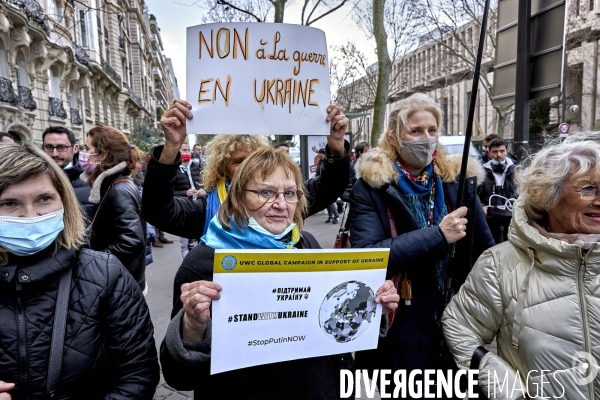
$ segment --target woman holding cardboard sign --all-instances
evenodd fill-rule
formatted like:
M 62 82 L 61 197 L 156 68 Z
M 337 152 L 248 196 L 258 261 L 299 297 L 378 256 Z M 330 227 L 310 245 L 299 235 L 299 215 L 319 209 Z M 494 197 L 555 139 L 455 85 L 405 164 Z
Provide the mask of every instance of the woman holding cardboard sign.
M 269 145 L 264 137 L 257 135 L 220 135 L 215 138 L 211 154 L 207 154 L 208 164 L 204 171 L 218 171 L 213 175 L 218 179 L 208 179 L 207 184 L 215 180 L 214 187 L 205 187 L 209 194 L 206 199 L 202 198 L 195 201 L 187 198 L 173 198 L 174 178 L 181 162 L 179 151 L 182 143 L 187 139 L 186 120 L 192 118 L 191 105 L 184 100 L 176 100 L 160 120 L 165 134 L 165 145 L 156 147 L 148 164 L 142 206 L 144 218 L 155 227 L 179 236 L 189 238 L 200 238 L 206 231 L 206 227 L 216 213 L 218 206 L 223 203 L 227 192 L 227 187 L 239 165 L 253 152 Z M 349 144 L 345 142 L 344 137 L 349 122 L 336 104 L 332 103 L 327 108 L 327 119 L 331 127 L 327 141 L 325 166 L 320 177 L 305 182 L 308 207 L 303 217 L 311 215 L 334 203 L 345 190 L 349 177 Z
M 300 172 L 292 159 L 282 152 L 266 147 L 255 152 L 244 161 L 232 181 L 227 199 L 210 225 L 200 244 L 189 253 L 175 276 L 172 319 L 161 347 L 161 361 L 166 383 L 180 390 L 195 390 L 195 398 L 254 399 L 326 399 L 339 398 L 339 384 L 340 370 L 348 367 L 352 357 L 348 354 L 308 358 L 252 367 L 210 375 L 211 349 L 211 302 L 220 298 L 221 286 L 212 280 L 215 249 L 302 249 L 321 248 L 312 234 L 301 231 L 307 206 Z M 398 306 L 399 297 L 391 281 L 387 281 L 378 289 L 375 302 L 383 304 L 385 315 Z

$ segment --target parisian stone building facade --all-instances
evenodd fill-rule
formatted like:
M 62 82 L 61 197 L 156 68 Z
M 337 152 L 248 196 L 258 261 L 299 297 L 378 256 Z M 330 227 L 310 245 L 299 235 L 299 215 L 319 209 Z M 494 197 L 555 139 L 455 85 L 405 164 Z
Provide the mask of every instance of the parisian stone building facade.
M 479 24 L 466 24 L 455 31 L 447 32 L 434 38 L 422 38 L 416 49 L 394 63 L 391 72 L 386 118 L 396 101 L 416 92 L 424 93 L 435 99 L 441 106 L 444 113 L 444 135 L 460 135 L 465 129 L 472 84 L 473 66 L 465 55 L 469 46 L 471 53 L 476 55 L 479 31 Z M 571 125 L 571 130 L 600 130 L 600 0 L 575 0 L 567 2 L 567 55 L 566 82 L 567 104 L 565 118 Z M 338 92 L 338 100 L 347 114 L 354 115 L 350 128 L 355 135 L 354 141 L 370 141 L 373 116 L 374 88 L 376 84 L 376 65 L 374 71 L 344 87 Z M 489 37 L 484 50 L 483 66 L 490 71 L 485 77 L 486 83 L 480 83 L 473 130 L 474 140 L 481 140 L 486 134 L 497 133 L 509 140 L 513 137 L 512 124 L 513 113 L 509 111 L 502 123 L 498 123 L 500 115 L 491 103 L 491 98 L 484 85 L 493 85 L 494 79 L 493 67 L 495 50 Z M 560 107 L 555 106 L 547 112 L 550 123 L 560 123 Z M 561 100 L 555 96 L 550 102 L 556 104 Z
M 424 93 L 435 99 L 442 106 L 443 114 L 444 135 L 458 135 L 464 130 L 472 83 L 473 67 L 463 55 L 466 47 L 477 48 L 479 27 L 472 23 L 462 27 L 457 31 L 443 34 L 423 36 L 416 49 L 393 63 L 391 72 L 385 124 L 387 126 L 387 116 L 394 106 L 395 102 L 408 96 L 413 93 Z M 338 101 L 346 113 L 357 117 L 351 119 L 350 129 L 354 134 L 354 141 L 370 141 L 373 117 L 373 107 L 376 84 L 376 64 L 370 73 L 339 90 Z M 484 89 L 479 91 L 474 137 L 481 137 L 496 130 L 498 123 L 496 113 L 491 104 L 490 97 Z M 494 49 L 486 43 L 483 64 L 488 67 L 493 65 Z M 486 78 L 493 83 L 493 73 L 489 73 Z
M 173 100 L 177 85 L 170 60 L 165 57 L 160 32 L 156 19 L 145 7 L 144 0 L 0 0 L 0 131 L 11 133 L 18 140 L 40 142 L 45 128 L 56 125 L 65 126 L 73 130 L 79 141 L 83 142 L 85 132 L 98 124 L 108 124 L 130 135 L 135 125 L 145 119 L 158 120 Z

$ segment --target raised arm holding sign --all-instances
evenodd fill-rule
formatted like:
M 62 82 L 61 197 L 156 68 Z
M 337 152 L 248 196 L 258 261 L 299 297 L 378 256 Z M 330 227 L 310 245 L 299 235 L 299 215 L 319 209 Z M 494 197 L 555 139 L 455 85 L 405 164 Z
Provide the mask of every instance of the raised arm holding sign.
M 212 24 L 188 29 L 188 87 L 204 88 L 202 81 L 215 74 L 224 74 L 231 77 L 230 83 L 222 92 L 232 97 L 224 101 L 206 102 L 200 94 L 188 91 L 188 101 L 176 99 L 162 117 L 161 123 L 165 136 L 165 145 L 156 148 L 148 165 L 143 200 L 143 213 L 147 221 L 160 229 L 182 237 L 198 239 L 206 231 L 208 224 L 225 197 L 228 185 L 238 165 L 255 150 L 268 145 L 263 135 L 276 134 L 321 134 L 328 131 L 326 151 L 327 164 L 319 178 L 304 182 L 309 203 L 305 216 L 312 215 L 333 203 L 344 192 L 349 176 L 349 147 L 343 139 L 349 122 L 335 103 L 329 104 L 329 90 L 326 46 L 324 33 L 316 29 L 280 24 Z M 220 154 L 210 157 L 204 171 L 217 170 L 214 187 L 205 187 L 209 195 L 196 201 L 173 197 L 171 179 L 177 173 L 179 162 L 178 151 L 189 133 L 229 134 L 231 140 L 221 149 L 226 155 Z M 266 96 L 262 104 L 257 103 L 252 92 L 255 78 L 260 83 L 269 76 L 288 76 L 283 73 L 294 75 L 296 80 L 305 79 L 304 84 L 267 86 Z M 277 51 L 266 52 L 264 59 L 256 55 L 262 53 L 270 39 L 275 38 Z M 286 87 L 305 91 L 305 97 L 286 92 Z M 292 107 L 281 108 L 281 99 L 295 103 Z M 221 135 L 214 140 L 222 143 L 227 141 Z M 316 62 L 315 54 L 320 55 Z
M 184 100 L 180 100 L 176 99 L 173 104 L 162 116 L 160 121 L 165 135 L 165 145 L 159 161 L 165 164 L 174 162 L 181 146 L 187 139 L 187 119 L 192 120 L 193 117 L 191 104 Z M 335 157 L 342 157 L 345 151 L 344 147 L 344 135 L 349 125 L 349 121 L 341 111 L 339 107 L 336 103 L 330 103 L 326 109 L 326 122 L 330 122 L 329 134 L 327 137 L 327 143 L 331 154 Z

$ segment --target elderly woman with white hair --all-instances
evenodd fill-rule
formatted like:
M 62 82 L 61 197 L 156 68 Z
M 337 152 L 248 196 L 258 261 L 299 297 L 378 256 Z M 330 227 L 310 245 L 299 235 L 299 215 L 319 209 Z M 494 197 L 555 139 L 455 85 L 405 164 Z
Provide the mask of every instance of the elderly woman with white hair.
M 597 377 L 600 357 L 600 233 L 600 143 L 592 141 L 574 141 L 548 147 L 536 154 L 528 168 L 517 172 L 517 180 L 520 196 L 514 207 L 512 223 L 509 229 L 509 241 L 488 250 L 478 260 L 466 282 L 445 311 L 443 321 L 445 338 L 459 366 L 466 369 L 472 361 L 479 369 L 479 384 L 485 394 L 494 399 L 512 399 L 541 396 L 545 398 L 600 399 L 600 381 Z M 495 337 L 498 344 L 498 355 L 484 352 L 480 346 L 492 342 Z

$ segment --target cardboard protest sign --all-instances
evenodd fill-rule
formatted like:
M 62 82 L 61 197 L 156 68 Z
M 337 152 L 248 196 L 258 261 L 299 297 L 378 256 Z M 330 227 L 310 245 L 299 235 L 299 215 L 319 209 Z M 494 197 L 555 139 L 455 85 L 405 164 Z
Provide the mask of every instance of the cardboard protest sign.
M 329 75 L 327 47 L 324 31 L 300 25 L 262 23 L 227 23 L 198 25 L 187 29 L 186 99 L 192 106 L 193 119 L 189 121 L 187 131 L 191 134 L 231 134 L 328 135 L 329 131 L 325 110 L 330 101 Z

